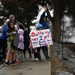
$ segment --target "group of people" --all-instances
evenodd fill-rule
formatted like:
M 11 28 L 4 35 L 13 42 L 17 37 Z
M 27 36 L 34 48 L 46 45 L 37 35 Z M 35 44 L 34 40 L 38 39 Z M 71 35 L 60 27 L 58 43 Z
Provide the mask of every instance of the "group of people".
M 50 58 L 48 54 L 48 47 L 46 46 L 35 48 L 33 48 L 31 43 L 30 36 L 29 35 L 31 30 L 30 29 L 29 21 L 26 19 L 24 20 L 22 24 L 19 24 L 19 23 L 16 19 L 14 15 L 10 15 L 9 18 L 8 22 L 7 20 L 2 29 L 2 36 L 1 37 L 3 46 L 2 47 L 2 51 L 3 49 L 2 53 L 3 57 L 1 57 L 5 60 L 5 64 L 8 65 L 13 64 L 17 63 L 15 62 L 20 60 L 23 61 L 26 59 L 26 53 L 28 50 L 29 56 L 29 58 L 32 58 L 32 52 L 34 55 L 34 59 L 40 61 L 42 61 L 41 58 L 40 50 L 42 50 L 44 55 L 47 60 L 50 60 Z M 37 30 L 50 29 L 49 26 L 49 25 L 47 21 L 47 16 L 45 16 L 46 7 L 42 9 L 44 10 L 43 13 L 41 15 L 39 22 L 39 23 L 36 27 Z M 7 52 L 6 50 L 7 48 Z
M 1 58 L 5 59 L 5 64 L 9 65 L 10 64 L 14 64 L 17 60 L 18 62 L 19 58 L 18 54 L 20 53 L 21 59 L 23 62 L 26 57 L 26 50 L 28 50 L 29 54 L 29 58 L 32 58 L 30 49 L 29 48 L 29 41 L 30 41 L 29 37 L 30 29 L 28 24 L 28 20 L 24 20 L 23 23 L 24 24 L 19 24 L 19 23 L 16 19 L 14 15 L 10 15 L 9 18 L 8 22 L 7 20 L 2 29 L 2 36 L 1 37 L 3 45 L 2 51 L 3 49 L 2 53 L 3 57 Z M 7 48 L 7 53 L 6 51 Z

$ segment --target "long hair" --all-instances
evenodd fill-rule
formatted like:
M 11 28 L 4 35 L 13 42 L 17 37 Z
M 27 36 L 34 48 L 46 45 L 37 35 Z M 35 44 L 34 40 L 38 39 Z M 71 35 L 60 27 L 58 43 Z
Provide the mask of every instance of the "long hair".
M 29 25 L 29 21 L 26 19 L 24 19 L 22 23 L 24 25 L 25 22 L 27 22 L 28 27 Z
M 14 23 L 16 23 L 16 18 L 13 14 L 9 16 L 9 19 L 11 23 L 13 16 L 15 18 Z
M 9 29 L 15 29 L 15 27 L 11 28 L 11 26 L 9 25 L 13 24 L 13 25 L 15 24 L 11 22 L 7 22 L 9 23 L 7 24 Z

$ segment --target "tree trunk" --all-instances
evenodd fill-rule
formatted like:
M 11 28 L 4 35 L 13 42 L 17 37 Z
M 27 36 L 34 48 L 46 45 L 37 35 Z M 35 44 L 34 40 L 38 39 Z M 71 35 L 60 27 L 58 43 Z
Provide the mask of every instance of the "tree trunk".
M 53 32 L 52 30 L 53 41 L 56 42 L 60 42 L 60 36 L 61 32 L 60 31 L 60 19 L 59 8 L 60 0 L 54 0 L 54 19 L 52 28 Z

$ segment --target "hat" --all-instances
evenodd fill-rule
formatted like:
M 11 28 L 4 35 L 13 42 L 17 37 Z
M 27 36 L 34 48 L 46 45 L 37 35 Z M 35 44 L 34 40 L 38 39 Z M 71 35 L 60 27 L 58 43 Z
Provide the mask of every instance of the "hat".
M 11 21 L 11 18 L 15 15 L 10 15 L 9 18 Z
M 23 21 L 24 24 L 24 22 L 28 22 L 27 18 L 26 20 L 25 18 Z
M 37 28 L 42 28 L 42 24 L 38 24 Z
M 28 22 L 27 18 L 26 20 L 25 18 L 24 22 Z
M 24 19 L 22 23 L 24 26 L 25 22 L 29 23 L 27 19 Z

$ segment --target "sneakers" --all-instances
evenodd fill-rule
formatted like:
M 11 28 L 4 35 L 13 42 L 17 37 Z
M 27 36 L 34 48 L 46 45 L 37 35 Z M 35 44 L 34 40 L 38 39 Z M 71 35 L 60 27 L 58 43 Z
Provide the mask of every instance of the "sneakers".
M 11 61 L 13 62 L 5 62 L 4 64 L 7 66 L 12 65 L 16 65 L 16 61 Z
M 10 63 L 12 65 L 16 65 L 16 60 L 15 60 Z
M 39 58 L 38 61 L 42 62 L 41 58 L 40 60 Z
M 38 58 L 35 58 L 35 61 L 38 61 Z
M 10 65 L 17 65 L 13 62 L 11 62 Z
M 4 66 L 9 66 L 11 64 L 8 62 L 3 63 L 6 65 Z
M 47 60 L 50 61 L 50 57 L 48 57 Z

